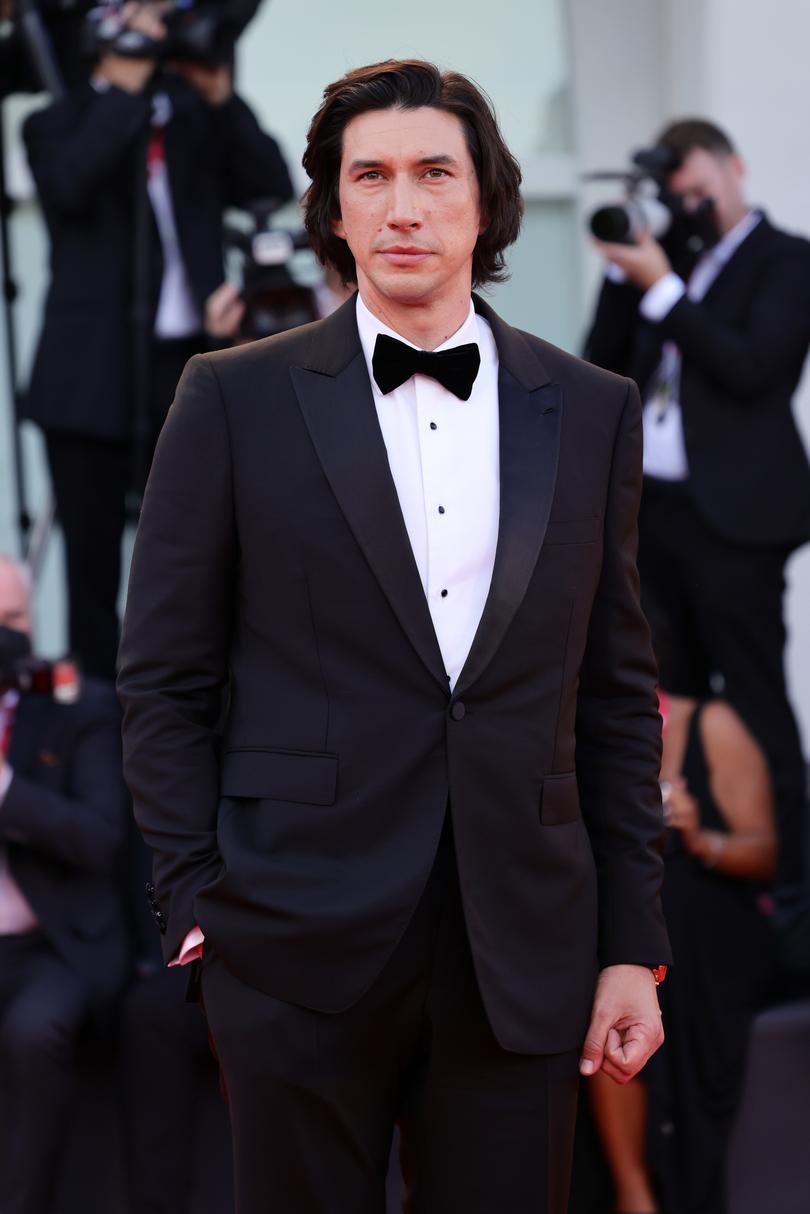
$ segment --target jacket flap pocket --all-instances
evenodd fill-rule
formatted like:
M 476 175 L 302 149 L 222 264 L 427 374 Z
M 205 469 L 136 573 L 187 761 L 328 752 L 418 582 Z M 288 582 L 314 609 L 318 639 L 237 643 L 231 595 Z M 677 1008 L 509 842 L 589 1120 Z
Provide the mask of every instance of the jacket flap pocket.
M 221 792 L 224 796 L 270 799 L 324 805 L 332 805 L 336 799 L 338 758 L 331 754 L 263 749 L 236 749 L 225 752 L 222 763 Z
M 542 825 L 560 825 L 578 820 L 581 816 L 576 772 L 552 775 L 544 777 L 541 793 L 540 817 Z
M 549 521 L 544 540 L 545 545 L 569 544 L 595 542 L 601 537 L 602 529 L 602 519 L 596 516 L 586 518 L 558 521 L 554 520 Z

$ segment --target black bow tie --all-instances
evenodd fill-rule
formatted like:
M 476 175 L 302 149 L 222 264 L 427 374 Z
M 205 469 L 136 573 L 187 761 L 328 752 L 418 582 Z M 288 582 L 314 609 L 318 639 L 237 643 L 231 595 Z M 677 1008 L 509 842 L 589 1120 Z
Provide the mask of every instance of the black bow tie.
M 461 400 L 468 400 L 480 366 L 480 353 L 477 343 L 470 343 L 443 351 L 429 352 L 416 349 L 384 334 L 379 334 L 376 339 L 372 363 L 374 378 L 383 394 L 390 393 L 417 373 L 432 377 Z

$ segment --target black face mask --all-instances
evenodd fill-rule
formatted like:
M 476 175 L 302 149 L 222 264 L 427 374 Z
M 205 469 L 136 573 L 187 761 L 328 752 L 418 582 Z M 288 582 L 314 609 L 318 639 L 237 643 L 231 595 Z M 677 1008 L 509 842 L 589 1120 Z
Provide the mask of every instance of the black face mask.
M 28 634 L 15 629 L 0 625 L 0 669 L 13 664 L 31 655 L 31 639 Z
M 720 232 L 716 216 L 714 201 L 710 199 L 703 199 L 695 209 L 689 210 L 684 206 L 682 196 L 662 189 L 660 199 L 671 212 L 672 222 L 662 242 L 676 272 L 687 278 L 697 260 L 703 253 L 717 244 L 720 239 Z

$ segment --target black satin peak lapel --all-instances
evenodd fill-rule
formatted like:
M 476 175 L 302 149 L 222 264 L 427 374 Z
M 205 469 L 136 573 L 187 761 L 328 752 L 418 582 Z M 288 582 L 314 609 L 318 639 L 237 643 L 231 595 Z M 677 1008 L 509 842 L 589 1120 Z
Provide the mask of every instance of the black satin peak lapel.
M 413 647 L 445 692 L 449 694 L 447 676 L 398 498 L 377 416 L 365 361 L 359 342 L 352 308 L 351 319 L 357 348 L 354 356 L 336 375 L 301 367 L 291 367 L 292 380 L 309 433 L 330 486 L 355 537 Z
M 482 673 L 494 656 L 524 597 L 541 549 L 549 518 L 556 481 L 563 396 L 559 385 L 553 384 L 531 391 L 518 382 L 502 364 L 499 379 L 500 482 L 500 519 L 493 574 L 489 592 L 474 640 L 454 690 L 454 695 L 462 695 Z
M 392 478 L 357 329 L 355 299 L 351 299 L 326 320 L 312 326 L 313 342 L 305 365 L 290 370 L 306 423 L 329 483 L 369 563 L 417 653 L 447 693 L 446 672 Z M 500 519 L 493 575 L 482 617 L 455 689 L 456 696 L 472 684 L 492 659 L 524 597 L 544 539 L 556 483 L 562 404 L 560 387 L 551 383 L 538 353 L 541 344 L 506 324 L 480 297 L 473 295 L 475 309 L 491 325 L 499 356 Z

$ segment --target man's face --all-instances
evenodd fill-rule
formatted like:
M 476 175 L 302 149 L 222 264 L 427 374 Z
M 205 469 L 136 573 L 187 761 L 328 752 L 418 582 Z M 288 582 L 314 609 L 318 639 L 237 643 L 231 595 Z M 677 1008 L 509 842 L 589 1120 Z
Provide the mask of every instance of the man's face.
M 390 109 L 364 112 L 350 121 L 344 130 L 339 185 L 340 218 L 334 222 L 334 233 L 346 240 L 356 261 L 358 286 L 369 301 L 400 306 L 427 306 L 455 297 L 470 296 L 473 252 L 481 227 L 478 181 L 460 120 L 456 116 L 430 106 L 412 110 Z
M 17 569 L 4 560 L 0 559 L 0 625 L 30 635 L 32 631 L 28 590 Z
M 744 194 L 745 165 L 738 155 L 720 155 L 697 147 L 687 154 L 683 163 L 667 180 L 668 189 L 681 196 L 687 209 L 694 211 L 705 198 L 713 201 L 716 220 L 721 233 L 726 233 L 740 220 L 747 210 Z

